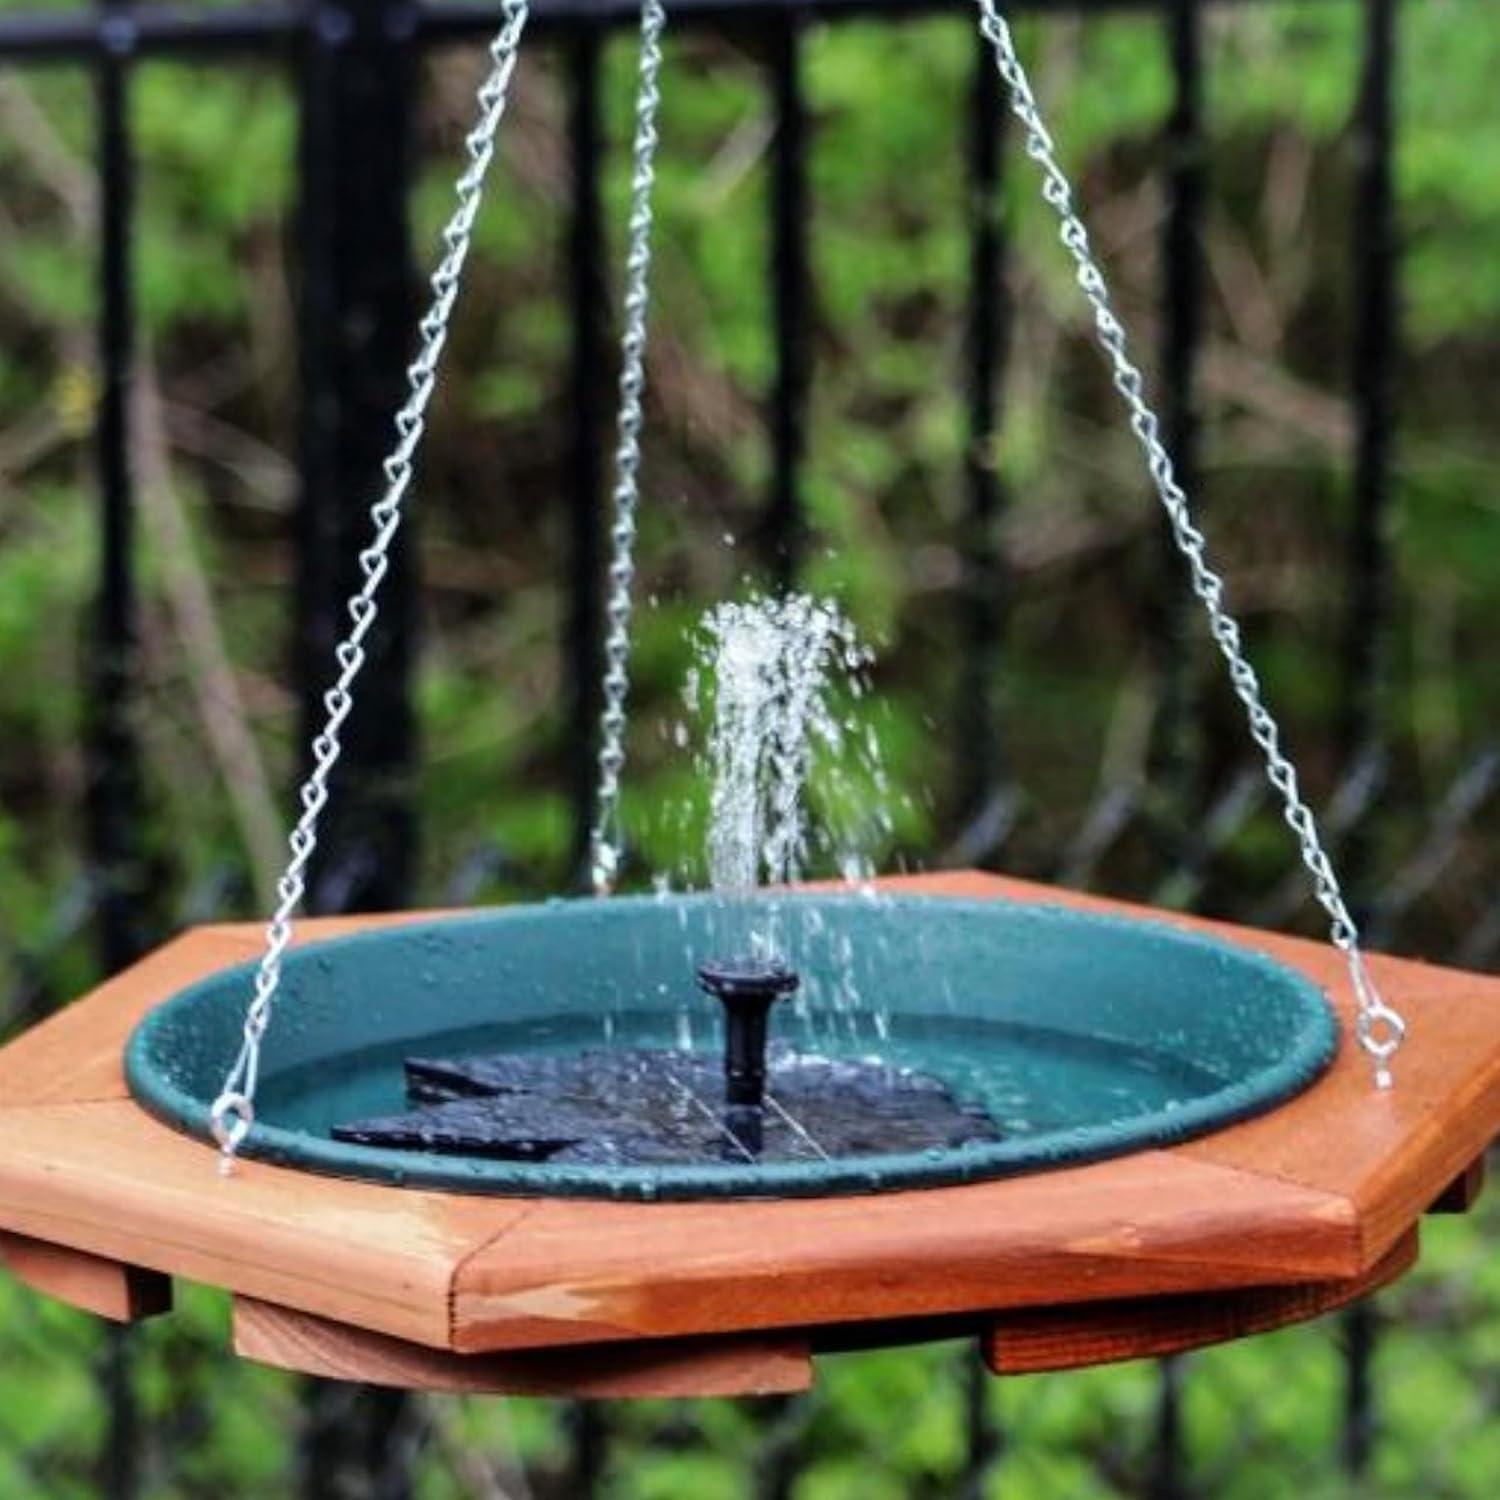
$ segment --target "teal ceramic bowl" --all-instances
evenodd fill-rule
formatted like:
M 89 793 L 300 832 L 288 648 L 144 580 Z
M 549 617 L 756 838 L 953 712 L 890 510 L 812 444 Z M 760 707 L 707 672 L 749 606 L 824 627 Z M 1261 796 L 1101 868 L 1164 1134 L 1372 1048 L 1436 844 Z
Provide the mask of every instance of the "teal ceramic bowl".
M 780 944 L 804 980 L 796 1000 L 777 1008 L 775 1037 L 837 1057 L 876 1057 L 940 1076 L 960 1100 L 984 1106 L 1002 1139 L 955 1148 L 807 1162 L 705 1163 L 632 1168 L 513 1162 L 364 1147 L 331 1140 L 334 1124 L 403 1109 L 402 1058 L 529 1049 L 561 1051 L 610 1043 L 719 1051 L 721 1018 L 693 984 L 697 963 L 733 950 L 746 909 L 695 896 L 554 902 L 397 926 L 299 948 L 288 956 L 274 1020 L 264 1042 L 257 1119 L 243 1153 L 310 1172 L 474 1193 L 661 1199 L 829 1195 L 948 1185 L 1046 1169 L 1177 1142 L 1269 1109 L 1308 1086 L 1332 1061 L 1338 1024 L 1323 996 L 1302 975 L 1246 949 L 1161 924 L 1040 906 L 933 898 L 803 894 L 777 902 Z M 131 1093 L 148 1111 L 207 1141 L 210 1108 L 236 1051 L 253 969 L 247 965 L 215 974 L 165 1001 L 136 1028 L 125 1061 Z

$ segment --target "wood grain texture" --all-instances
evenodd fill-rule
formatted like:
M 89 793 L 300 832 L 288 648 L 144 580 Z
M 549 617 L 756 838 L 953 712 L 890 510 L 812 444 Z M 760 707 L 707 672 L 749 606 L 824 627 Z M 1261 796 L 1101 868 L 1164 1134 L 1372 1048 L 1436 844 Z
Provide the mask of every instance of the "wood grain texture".
M 791 1333 L 734 1338 L 667 1340 L 610 1346 L 534 1350 L 508 1354 L 464 1355 L 439 1351 L 247 1298 L 235 1298 L 233 1312 L 234 1348 L 242 1357 L 303 1374 L 432 1392 L 560 1396 L 576 1398 L 751 1396 L 792 1393 L 810 1388 L 812 1363 L 806 1338 Z
M 122 1263 L 14 1233 L 0 1232 L 0 1262 L 19 1280 L 32 1289 L 74 1307 L 118 1323 L 131 1323 L 169 1312 L 172 1305 L 172 1281 L 161 1273 Z
M 774 1202 L 631 1204 L 548 1199 L 463 1263 L 454 1284 L 454 1346 L 466 1351 L 729 1330 L 927 1316 L 1072 1298 L 1091 1300 L 1137 1293 L 1321 1279 L 1352 1273 L 1357 1238 L 1347 1204 L 1335 1196 L 1183 1160 L 1164 1152 L 1145 1152 L 1115 1161 L 998 1182 L 909 1193 Z
M 425 1193 L 301 1174 L 246 1160 L 229 1180 L 219 1177 L 215 1150 L 163 1126 L 125 1100 L 13 1110 L 0 1121 L 0 1225 L 28 1236 L 270 1300 L 442 1348 L 450 1338 L 449 1294 L 456 1265 L 477 1246 L 530 1210 L 530 1203 Z
M 1411 1230 L 1369 1271 L 1353 1279 L 1287 1287 L 1253 1288 L 1234 1292 L 1123 1300 L 1097 1305 L 1047 1307 L 1017 1311 L 995 1320 L 980 1340 L 984 1361 L 995 1374 L 1010 1375 L 1058 1371 L 1181 1353 L 1310 1320 L 1360 1299 L 1404 1274 L 1417 1261 L 1417 1233 Z
M 125 1098 L 118 1053 L 129 1030 L 149 1006 L 206 973 L 259 952 L 258 926 L 201 929 L 170 945 L 0 1054 L 0 1228 L 109 1260 L 220 1285 L 244 1296 L 435 1349 L 486 1351 L 959 1317 L 1070 1302 L 1103 1310 L 1122 1300 L 1350 1281 L 1369 1273 L 1500 1130 L 1500 981 L 1378 958 L 1375 970 L 1413 1023 L 1392 1094 L 1374 1093 L 1364 1061 L 1347 1046 L 1331 1076 L 1272 1114 L 1175 1148 L 997 1182 L 863 1198 L 716 1204 L 616 1204 L 575 1200 L 486 1199 L 336 1180 L 246 1162 L 228 1183 L 216 1176 L 214 1151 L 157 1123 Z M 1019 899 L 1130 913 L 1215 932 L 1292 964 L 1328 989 L 1346 1021 L 1351 1013 L 1341 961 L 1326 945 L 1233 929 L 994 877 L 962 874 L 888 881 L 891 888 L 976 898 Z M 305 923 L 298 936 L 309 941 L 376 924 L 359 918 Z

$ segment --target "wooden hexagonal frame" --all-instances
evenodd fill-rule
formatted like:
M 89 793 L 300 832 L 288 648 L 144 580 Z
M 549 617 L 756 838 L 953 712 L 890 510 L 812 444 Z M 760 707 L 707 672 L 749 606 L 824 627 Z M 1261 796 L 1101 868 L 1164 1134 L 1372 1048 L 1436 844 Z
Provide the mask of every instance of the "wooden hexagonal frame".
M 1347 1024 L 1341 1054 L 1325 1078 L 1273 1112 L 1172 1148 L 1000 1181 L 871 1196 L 761 1202 L 641 1203 L 475 1197 L 338 1180 L 247 1161 L 222 1181 L 211 1149 L 155 1121 L 130 1100 L 120 1065 L 126 1037 L 146 1010 L 196 978 L 258 954 L 259 927 L 201 927 L 160 950 L 0 1052 L 0 1252 L 30 1284 L 106 1316 L 126 1318 L 163 1310 L 173 1276 L 224 1287 L 235 1295 L 235 1345 L 245 1356 L 314 1373 L 426 1388 L 584 1394 L 723 1394 L 795 1389 L 809 1381 L 811 1352 L 967 1332 L 982 1337 L 992 1368 L 1008 1373 L 1168 1352 L 1310 1318 L 1398 1275 L 1415 1257 L 1417 1219 L 1434 1205 L 1467 1206 L 1485 1148 L 1500 1131 L 1500 981 L 1380 956 L 1370 960 L 1381 986 L 1412 1022 L 1393 1091 L 1377 1093 Z M 1062 903 L 1177 921 L 1267 953 L 1309 975 L 1351 1019 L 1342 958 L 1326 945 L 1161 913 L 986 875 L 953 874 L 887 882 L 931 894 Z M 298 932 L 305 941 L 401 918 L 310 920 Z

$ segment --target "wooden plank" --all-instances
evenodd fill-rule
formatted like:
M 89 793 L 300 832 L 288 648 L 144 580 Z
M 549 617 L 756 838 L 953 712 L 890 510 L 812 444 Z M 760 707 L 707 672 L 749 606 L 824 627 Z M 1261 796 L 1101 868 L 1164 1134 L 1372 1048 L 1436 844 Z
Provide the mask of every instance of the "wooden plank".
M 12 1233 L 0 1232 L 0 1259 L 17 1279 L 39 1292 L 80 1309 L 116 1322 L 131 1323 L 171 1311 L 172 1281 L 160 1273 Z
M 460 1355 L 432 1349 L 265 1303 L 238 1297 L 234 1299 L 233 1330 L 235 1353 L 265 1364 L 310 1375 L 417 1390 L 582 1398 L 755 1396 L 803 1391 L 812 1383 L 812 1364 L 806 1338 L 795 1334 L 774 1334 L 735 1339 L 696 1339 L 530 1351 L 496 1355 Z
M 245 1161 L 229 1181 L 218 1178 L 213 1151 L 151 1120 L 126 1100 L 13 1111 L 0 1134 L 0 1222 L 20 1232 L 427 1344 L 473 1350 L 915 1316 L 1055 1299 L 1061 1283 L 1088 1297 L 1330 1276 L 1352 1256 L 1353 1232 L 1342 1200 L 1149 1153 L 1061 1173 L 919 1194 L 767 1203 L 642 1204 L 469 1198 L 322 1178 Z
M 219 1176 L 214 1149 L 167 1128 L 126 1100 L 11 1110 L 0 1125 L 0 1227 L 102 1257 L 229 1289 L 438 1347 L 447 1346 L 450 1330 L 449 1296 L 455 1268 L 463 1258 L 534 1207 L 528 1202 L 445 1195 L 314 1176 L 245 1160 L 230 1179 Z
M 546 1344 L 917 1317 L 1074 1299 L 1095 1300 L 1123 1295 L 1321 1279 L 1354 1274 L 1357 1237 L 1348 1205 L 1335 1196 L 1176 1158 L 1166 1152 L 1142 1152 L 1118 1160 L 1002 1181 L 909 1193 L 772 1202 L 635 1204 L 546 1199 L 462 1264 L 454 1288 L 454 1347 L 468 1352 Z
M 1255 1288 L 1229 1293 L 1133 1299 L 1083 1306 L 1046 1307 L 1016 1311 L 994 1321 L 980 1340 L 985 1363 L 995 1374 L 1012 1375 L 1065 1370 L 1175 1354 L 1272 1330 L 1319 1316 L 1366 1296 L 1408 1271 L 1417 1259 L 1417 1233 L 1410 1230 L 1373 1269 L 1356 1278 L 1300 1286 Z

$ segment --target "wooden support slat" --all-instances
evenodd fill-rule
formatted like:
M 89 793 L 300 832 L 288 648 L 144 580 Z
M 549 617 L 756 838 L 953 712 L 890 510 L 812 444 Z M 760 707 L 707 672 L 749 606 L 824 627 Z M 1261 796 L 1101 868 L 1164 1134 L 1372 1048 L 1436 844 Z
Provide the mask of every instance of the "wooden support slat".
M 436 1350 L 247 1298 L 234 1298 L 233 1342 L 237 1354 L 261 1363 L 316 1376 L 427 1391 L 574 1397 L 578 1398 L 750 1396 L 791 1393 L 809 1388 L 813 1376 L 807 1339 L 797 1334 L 770 1334 L 739 1338 L 674 1340 L 488 1355 L 459 1355 Z
M 1417 1234 L 1412 1230 L 1367 1274 L 1348 1280 L 1289 1287 L 1268 1287 L 1208 1295 L 1198 1294 L 1021 1310 L 994 1320 L 981 1340 L 986 1365 L 997 1374 L 1012 1375 L 1064 1370 L 1180 1353 L 1306 1321 L 1353 1302 L 1395 1279 L 1411 1267 L 1417 1257 Z
M 39 1292 L 80 1309 L 119 1323 L 130 1323 L 171 1311 L 172 1287 L 170 1278 L 157 1272 L 12 1233 L 0 1232 L 0 1260 L 18 1280 Z
M 1465 1169 L 1438 1196 L 1428 1209 L 1429 1214 L 1452 1215 L 1467 1213 L 1477 1201 L 1483 1191 L 1486 1175 L 1486 1159 L 1482 1155 L 1473 1159 Z

